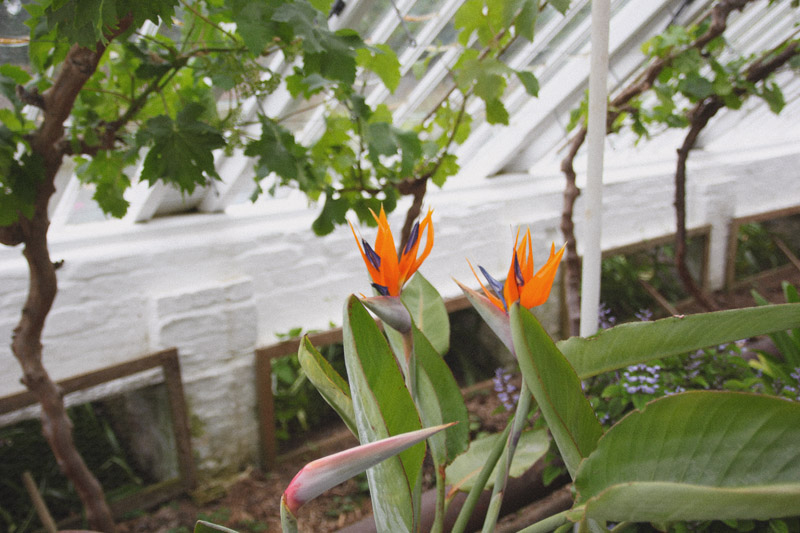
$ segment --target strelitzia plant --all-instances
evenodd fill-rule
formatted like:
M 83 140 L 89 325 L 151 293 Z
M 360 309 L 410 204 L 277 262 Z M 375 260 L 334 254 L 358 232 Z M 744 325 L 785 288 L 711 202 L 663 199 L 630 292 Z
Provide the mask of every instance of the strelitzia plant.
M 440 530 L 445 509 L 445 467 L 457 455 L 466 449 L 468 429 L 466 408 L 454 378 L 442 357 L 449 350 L 449 324 L 446 310 L 439 294 L 417 271 L 432 250 L 434 239 L 433 211 L 429 210 L 424 218 L 413 226 L 408 241 L 398 253 L 385 212 L 382 208 L 379 214 L 372 213 L 379 228 L 373 245 L 352 230 L 377 296 L 350 297 L 345 305 L 343 338 L 348 380 L 341 379 L 308 342 L 304 342 L 299 353 L 299 360 L 310 380 L 333 406 L 364 445 L 406 432 L 449 424 L 443 432 L 430 435 L 425 444 L 415 445 L 367 471 L 377 524 L 382 531 L 415 531 L 419 529 L 422 461 L 428 450 L 433 460 L 437 487 L 437 511 L 433 530 Z M 380 331 L 367 309 L 382 319 L 385 335 Z
M 762 519 L 800 514 L 800 402 L 748 393 L 691 391 L 660 398 L 631 413 L 604 431 L 581 388 L 582 379 L 706 347 L 800 326 L 800 302 L 618 325 L 587 339 L 576 337 L 554 342 L 527 306 L 543 304 L 551 291 L 562 252 L 551 246 L 549 259 L 534 273 L 530 231 L 514 243 L 508 278 L 501 283 L 488 275 L 482 293 L 461 285 L 469 300 L 516 356 L 524 381 L 515 415 L 503 433 L 469 444 L 466 411 L 460 391 L 443 358 L 448 348 L 449 326 L 445 306 L 437 291 L 416 271 L 433 246 L 433 225 L 430 211 L 416 232 L 427 236 L 422 255 L 413 243 L 398 254 L 388 245 L 391 232 L 384 216 L 378 215 L 379 235 L 373 248 L 361 240 L 359 246 L 379 298 L 390 299 L 406 317 L 397 330 L 386 319 L 383 333 L 365 305 L 373 298 L 349 296 L 344 309 L 343 334 L 348 380 L 337 374 L 306 337 L 297 355 L 310 380 L 358 438 L 363 446 L 307 465 L 286 490 L 283 506 L 287 531 L 294 527 L 292 518 L 304 500 L 366 467 L 377 531 L 420 532 L 420 468 L 426 453 L 431 453 L 437 477 L 437 506 L 432 531 L 442 531 L 442 515 L 449 499 L 444 490 L 446 480 L 455 490 L 471 490 L 452 531 L 461 531 L 473 508 L 469 502 L 489 485 L 494 485 L 490 509 L 484 521 L 484 531 L 492 531 L 509 472 L 526 470 L 545 455 L 552 438 L 574 483 L 575 497 L 573 508 L 523 529 L 527 533 L 547 531 L 577 523 L 595 529 L 611 523 L 717 519 Z M 521 432 L 534 400 L 548 431 Z M 408 375 L 415 375 L 416 393 L 412 395 Z M 398 270 L 382 270 L 394 258 Z
M 617 522 L 723 519 L 760 519 L 800 514 L 800 446 L 784 439 L 800 438 L 800 403 L 743 393 L 697 391 L 672 395 L 655 401 L 628 415 L 605 433 L 581 388 L 582 379 L 664 357 L 785 328 L 786 324 L 800 323 L 800 305 L 773 306 L 769 310 L 753 308 L 622 325 L 601 332 L 590 339 L 572 338 L 555 344 L 527 307 L 549 291 L 559 255 L 552 246 L 549 260 L 539 272 L 541 285 L 528 288 L 528 301 L 524 298 L 533 268 L 530 259 L 530 233 L 515 248 L 508 278 L 501 285 L 483 269 L 489 288 L 479 281 L 483 295 L 462 285 L 466 296 L 517 358 L 524 383 L 510 436 L 517 430 L 517 419 L 532 394 L 577 490 L 573 508 L 523 530 L 527 532 L 550 531 L 572 521 L 602 527 L 606 520 Z M 509 457 L 515 442 L 509 437 L 502 457 Z M 497 478 L 492 504 L 502 496 L 497 490 L 502 478 Z M 490 531 L 494 523 L 488 515 L 483 530 Z
M 518 304 L 528 309 L 541 305 L 548 300 L 565 247 L 555 252 L 555 244 L 551 244 L 550 256 L 543 266 L 535 272 L 530 229 L 527 229 L 520 243 L 518 229 L 512 251 L 511 263 L 504 284 L 491 276 L 483 267 L 478 266 L 490 288 L 485 286 L 470 263 L 470 267 L 483 291 L 483 295 L 456 281 L 472 304 L 490 327 L 514 355 L 515 349 L 512 339 L 508 306 Z M 506 440 L 498 439 L 495 445 L 498 449 L 491 455 L 500 459 L 500 466 L 495 477 L 489 509 L 484 521 L 483 532 L 493 531 L 499 512 L 513 459 L 531 408 L 531 393 L 523 375 L 521 387 L 511 428 Z M 483 487 L 475 483 L 454 525 L 453 532 L 460 533 L 466 525 Z M 495 467 L 494 461 L 486 461 L 479 479 L 486 479 Z

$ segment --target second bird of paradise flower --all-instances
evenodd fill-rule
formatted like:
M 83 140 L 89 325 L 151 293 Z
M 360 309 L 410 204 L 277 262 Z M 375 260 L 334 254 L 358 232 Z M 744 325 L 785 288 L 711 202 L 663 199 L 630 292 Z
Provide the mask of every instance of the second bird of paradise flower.
M 378 225 L 378 233 L 373 247 L 364 239 L 359 239 L 351 223 L 351 229 L 356 240 L 372 280 L 373 287 L 383 296 L 399 296 L 401 290 L 406 281 L 415 273 L 433 248 L 434 236 L 431 209 L 421 222 L 416 222 L 402 251 L 398 256 L 389 224 L 383 206 L 378 216 L 370 210 Z M 426 240 L 425 246 L 419 257 L 417 256 L 423 232 Z
M 529 228 L 519 243 L 519 229 L 515 241 L 512 260 L 505 283 L 500 282 L 489 275 L 483 267 L 478 266 L 489 284 L 488 289 L 472 269 L 487 298 L 502 311 L 507 312 L 510 305 L 517 301 L 525 308 L 531 308 L 542 304 L 548 299 L 565 247 L 556 252 L 554 245 L 551 245 L 550 257 L 543 267 L 534 274 L 534 264 L 532 250 L 532 241 Z

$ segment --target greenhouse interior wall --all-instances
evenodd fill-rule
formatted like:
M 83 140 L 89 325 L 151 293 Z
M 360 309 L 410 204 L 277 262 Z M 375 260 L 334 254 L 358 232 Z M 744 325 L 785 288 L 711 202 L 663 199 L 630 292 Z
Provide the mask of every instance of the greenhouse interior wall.
M 51 258 L 64 263 L 58 271 L 59 292 L 43 338 L 46 367 L 57 380 L 134 359 L 163 348 L 177 347 L 192 424 L 203 429 L 193 435 L 193 448 L 201 472 L 231 471 L 259 459 L 254 349 L 276 342 L 276 335 L 294 328 L 324 329 L 339 324 L 346 295 L 370 291 L 366 272 L 349 227 L 343 226 L 324 238 L 315 236 L 310 228 L 318 207 L 288 198 L 232 213 L 194 214 L 156 218 L 140 225 L 117 221 L 62 226 L 51 231 Z M 552 241 L 561 245 L 560 218 L 564 180 L 555 173 L 501 175 L 429 192 L 425 205 L 434 209 L 435 248 L 420 270 L 447 299 L 460 295 L 452 277 L 477 287 L 466 259 L 501 277 L 506 270 L 516 227 L 531 227 L 536 261 L 544 261 Z M 794 141 L 741 151 L 722 144 L 690 160 L 688 196 L 689 228 L 711 227 L 707 278 L 711 288 L 719 288 L 724 281 L 729 226 L 732 219 L 800 205 L 800 144 Z M 627 153 L 610 152 L 606 160 L 602 247 L 608 249 L 674 233 L 672 159 L 644 163 Z M 18 248 L 0 248 L 0 337 L 10 339 L 27 291 L 27 267 Z M 20 370 L 6 343 L 1 352 L 0 398 L 22 390 Z M 549 331 L 558 332 L 560 303 L 556 297 L 538 311 Z M 408 205 L 402 203 L 389 219 L 398 226 Z M 371 241 L 375 230 L 364 227 L 359 230 Z M 121 387 L 136 387 L 142 383 L 121 383 Z M 579 244 L 583 225 L 577 220 Z

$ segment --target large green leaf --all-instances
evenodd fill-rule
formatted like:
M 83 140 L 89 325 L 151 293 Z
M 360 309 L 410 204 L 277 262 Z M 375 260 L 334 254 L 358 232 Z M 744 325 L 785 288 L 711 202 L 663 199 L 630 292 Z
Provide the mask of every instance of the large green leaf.
M 517 302 L 510 307 L 510 321 L 514 348 L 522 374 L 536 401 L 548 425 L 570 475 L 574 478 L 580 461 L 594 450 L 603 430 L 582 390 L 578 375 L 532 313 Z
M 642 411 L 634 411 L 609 430 L 599 442 L 596 450 L 580 466 L 575 482 L 578 493 L 577 504 L 586 517 L 617 521 L 657 521 L 723 519 L 763 519 L 800 514 L 800 403 L 746 393 L 701 391 L 680 394 L 653 401 Z
M 410 313 L 414 324 L 422 331 L 433 347 L 442 356 L 449 351 L 450 330 L 449 317 L 444 303 L 438 291 L 418 271 L 403 288 L 401 295 L 401 299 Z
M 146 145 L 150 147 L 143 164 L 141 177 L 152 185 L 159 181 L 176 186 L 186 192 L 191 193 L 197 185 L 204 186 L 210 177 L 219 178 L 214 165 L 213 150 L 223 147 L 227 142 L 217 129 L 200 120 L 204 107 L 196 102 L 192 102 L 179 112 L 175 120 L 166 115 L 159 115 L 148 120 L 136 134 L 137 143 L 141 146 Z
M 445 445 L 438 450 L 438 464 L 446 464 L 467 449 L 469 437 L 469 427 L 468 412 L 458 385 L 449 367 L 432 346 L 425 335 L 415 325 L 413 329 L 415 354 L 418 365 L 418 385 L 423 419 L 426 427 L 454 422 L 458 422 L 443 432 L 432 437 L 431 441 L 438 440 Z
M 343 337 L 345 358 L 352 395 L 355 418 L 361 443 L 368 443 L 422 428 L 417 412 L 388 344 L 371 316 L 355 296 L 351 295 L 346 304 L 344 316 Z M 411 491 L 419 475 L 425 452 L 424 444 L 420 443 L 372 468 L 367 473 L 378 531 L 411 531 L 413 522 L 413 511 Z
M 459 456 L 446 470 L 448 483 L 456 489 L 463 491 L 469 491 L 472 487 L 476 478 L 482 469 L 498 438 L 505 438 L 503 434 L 492 434 L 472 441 L 467 452 Z M 550 441 L 546 430 L 527 431 L 522 433 L 513 458 L 509 473 L 511 477 L 518 477 L 525 473 L 533 464 L 544 456 L 548 450 Z M 497 464 L 489 477 L 485 488 L 491 488 L 497 476 Z
M 358 436 L 350 389 L 347 383 L 315 348 L 307 337 L 304 337 L 298 351 L 298 359 L 307 377 L 326 401 L 333 407 L 353 434 Z
M 448 314 L 444 303 L 439 293 L 418 271 L 403 288 L 400 298 L 411 316 L 413 322 L 440 356 L 444 356 L 449 350 L 450 327 Z M 385 327 L 385 332 L 392 348 L 397 356 L 399 364 L 405 373 L 405 357 L 403 335 L 392 327 Z M 389 325 L 384 321 L 385 326 Z
M 571 364 L 581 379 L 655 359 L 777 331 L 787 330 L 800 325 L 800 304 L 782 304 L 771 306 L 731 310 L 668 318 L 652 322 L 629 323 L 605 330 L 590 338 L 574 337 L 557 343 L 558 347 Z

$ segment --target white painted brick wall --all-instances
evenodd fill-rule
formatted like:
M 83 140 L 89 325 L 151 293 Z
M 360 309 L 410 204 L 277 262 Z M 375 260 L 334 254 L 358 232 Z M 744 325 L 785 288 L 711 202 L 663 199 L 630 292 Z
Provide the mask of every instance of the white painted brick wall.
M 153 220 L 136 226 L 117 222 L 61 228 L 51 232 L 52 259 L 66 261 L 58 273 L 60 290 L 43 334 L 45 364 L 56 380 L 139 357 L 163 347 L 175 346 L 179 350 L 190 410 L 203 429 L 193 443 L 202 467 L 209 470 L 240 465 L 256 458 L 258 448 L 252 350 L 276 341 L 275 334 L 297 326 L 324 330 L 330 322 L 340 325 L 343 302 L 348 294 L 370 291 L 366 271 L 348 227 L 340 227 L 331 235 L 318 239 L 310 230 L 315 210 L 301 209 L 279 213 L 191 215 Z M 561 242 L 559 229 L 563 179 L 556 175 L 517 175 L 471 182 L 430 192 L 425 204 L 435 208 L 436 246 L 421 270 L 446 298 L 460 294 L 451 277 L 475 284 L 465 258 L 501 277 L 507 270 L 513 234 L 518 224 L 531 225 L 537 265 L 546 258 L 551 241 Z M 689 226 L 712 225 L 711 281 L 721 283 L 729 219 L 800 204 L 800 157 L 795 144 L 759 152 L 706 154 L 693 160 L 690 169 Z M 671 163 L 635 168 L 609 158 L 604 198 L 603 247 L 607 249 L 673 232 Z M 19 249 L 1 248 L 0 259 L 0 340 L 0 359 L 0 397 L 21 390 L 19 368 L 8 347 L 27 290 L 27 270 Z M 399 229 L 407 203 L 389 218 Z M 371 241 L 375 230 L 362 228 L 364 236 Z M 554 325 L 558 307 L 553 305 L 549 323 Z
M 256 341 L 257 325 L 253 283 L 248 277 L 209 285 L 194 286 L 190 283 L 181 289 L 151 297 L 149 304 L 150 317 L 149 326 L 151 349 L 157 349 L 178 346 L 185 393 L 194 428 L 193 443 L 201 470 L 214 471 L 224 467 L 240 467 L 257 461 L 259 455 L 257 426 L 254 422 L 256 403 L 253 351 Z

